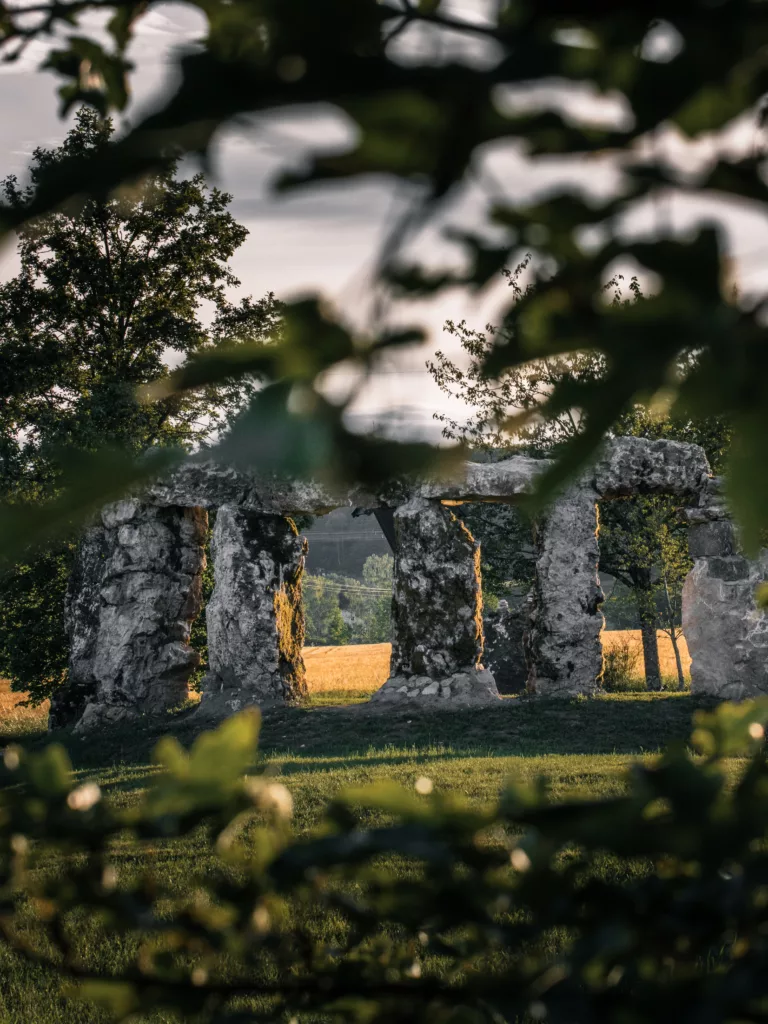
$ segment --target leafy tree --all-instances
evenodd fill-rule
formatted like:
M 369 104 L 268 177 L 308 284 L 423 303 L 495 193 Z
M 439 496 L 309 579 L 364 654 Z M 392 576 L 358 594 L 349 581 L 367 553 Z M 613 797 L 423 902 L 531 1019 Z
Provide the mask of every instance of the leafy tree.
M 646 684 L 650 690 L 660 690 L 662 686 L 658 646 L 660 580 L 665 580 L 671 589 L 663 621 L 668 625 L 676 652 L 680 621 L 679 593 L 676 586 L 679 580 L 680 591 L 684 577 L 691 565 L 687 552 L 686 532 L 677 533 L 674 522 L 677 518 L 674 503 L 663 497 L 619 498 L 601 505 L 600 545 L 600 565 L 609 573 L 631 590 L 636 604 L 642 639 Z M 682 683 L 682 666 L 679 679 Z
M 157 390 L 170 375 L 169 362 L 185 361 L 201 353 L 273 340 L 279 332 L 280 307 L 272 295 L 232 303 L 226 293 L 239 284 L 227 264 L 248 233 L 229 213 L 230 196 L 206 185 L 202 174 L 180 181 L 172 164 L 119 197 L 92 197 L 76 209 L 59 210 L 22 226 L 18 234 L 19 274 L 0 285 L 0 357 L 4 370 L 0 384 L 0 493 L 7 501 L 40 501 L 56 494 L 60 486 L 59 450 L 70 445 L 85 453 L 108 442 L 139 455 L 151 449 L 178 447 L 189 450 L 206 444 L 227 425 L 254 393 L 258 383 L 254 376 L 150 400 L 140 389 L 150 384 Z M 67 647 L 60 618 L 73 544 L 49 548 L 37 561 L 17 565 L 0 592 L 0 671 L 37 701 L 49 695 L 65 676 Z M 27 187 L 8 177 L 1 186 L 9 208 L 24 208 L 44 174 L 73 156 L 97 153 L 108 147 L 115 129 L 91 110 L 82 109 L 60 149 L 36 151 Z M 208 325 L 203 320 L 204 303 L 213 311 Z
M 649 689 L 661 689 L 657 631 L 659 627 L 670 636 L 676 659 L 679 689 L 685 687 L 678 640 L 681 635 L 682 591 L 684 580 L 692 565 L 687 546 L 687 525 L 676 500 L 663 496 L 617 499 L 602 504 L 600 537 L 601 565 L 632 590 L 638 610 L 646 669 L 646 681 Z M 721 418 L 676 418 L 652 415 L 644 406 L 638 406 L 621 418 L 615 429 L 616 434 L 682 441 L 702 445 L 715 473 L 720 469 L 727 454 L 731 436 L 730 425 Z
M 340 586 L 338 581 L 321 576 L 313 576 L 306 574 L 303 579 L 303 600 L 305 616 L 306 643 L 311 646 L 340 645 L 348 643 L 349 631 L 344 621 L 339 603 Z
M 303 596 L 306 619 L 307 643 L 314 645 L 331 645 L 387 642 L 391 640 L 391 602 L 394 560 L 390 554 L 368 556 L 363 566 L 363 581 L 338 574 L 305 575 Z
M 660 570 L 658 584 L 660 593 L 659 610 L 659 628 L 670 638 L 675 658 L 679 690 L 686 688 L 679 641 L 682 637 L 682 595 L 685 579 L 692 566 L 692 561 L 687 549 L 686 538 L 669 528 L 669 523 L 663 523 L 659 535 L 660 556 L 659 560 Z
M 394 560 L 392 555 L 386 554 L 377 555 L 373 554 L 366 559 L 362 571 L 363 580 L 368 586 L 388 589 L 392 588 Z
M 407 185 L 411 208 L 389 235 L 375 276 L 392 294 L 423 295 L 450 286 L 482 288 L 519 249 L 522 238 L 534 240 L 547 278 L 520 302 L 518 341 L 491 346 L 484 358 L 489 374 L 590 349 L 606 361 L 607 373 L 596 380 L 560 381 L 544 404 L 543 415 L 556 418 L 565 408 L 580 410 L 585 430 L 568 442 L 541 485 L 540 501 L 587 457 L 615 421 L 636 403 L 663 392 L 678 416 L 724 414 L 737 432 L 729 456 L 730 491 L 742 514 L 747 539 L 756 543 L 768 510 L 764 439 L 768 405 L 763 387 L 765 330 L 762 303 L 742 304 L 732 295 L 720 240 L 711 225 L 681 237 L 666 214 L 667 198 L 707 196 L 725 202 L 764 204 L 764 5 L 758 0 L 694 0 L 675 8 L 633 1 L 619 5 L 527 4 L 512 0 L 490 5 L 483 22 L 456 11 L 444 0 L 418 4 L 401 0 L 235 2 L 201 6 L 209 27 L 200 47 L 177 55 L 177 74 L 156 95 L 149 114 L 102 151 L 78 154 L 49 169 L 23 205 L 6 205 L 0 216 L 5 231 L 29 223 L 78 195 L 102 195 L 169 165 L 180 152 L 206 153 L 220 126 L 251 113 L 255 133 L 267 129 L 283 112 L 336 109 L 347 119 L 349 141 L 329 152 L 325 138 L 315 141 L 299 173 L 289 153 L 274 179 L 277 188 L 322 187 L 328 180 L 356 182 L 382 176 Z M 262 444 L 266 429 L 286 439 L 278 454 L 293 469 L 384 477 L 396 468 L 416 468 L 431 456 L 424 447 L 400 446 L 352 434 L 343 422 L 354 392 L 338 404 L 326 401 L 315 381 L 327 367 L 350 360 L 365 368 L 381 346 L 419 337 L 418 331 L 381 332 L 373 339 L 356 339 L 315 300 L 298 302 L 287 310 L 286 344 L 278 359 L 258 352 L 200 361 L 176 374 L 170 386 L 179 392 L 262 368 L 272 383 L 254 402 L 236 439 L 239 457 L 272 466 L 277 445 Z M 31 23 L 25 7 L 8 10 L 0 22 L 0 49 L 10 59 L 42 35 L 66 26 L 67 36 L 45 61 L 62 78 L 63 109 L 84 100 L 102 111 L 125 108 L 132 72 L 125 53 L 135 28 L 159 0 L 140 5 L 107 4 L 115 13 L 103 38 L 86 18 L 91 9 L 106 10 L 101 0 L 66 5 L 42 0 Z M 432 247 L 408 247 L 422 259 L 405 258 L 406 242 L 465 185 L 476 188 L 473 231 L 448 230 L 469 257 L 458 271 L 430 267 Z M 661 287 L 640 308 L 601 303 L 601 284 L 625 255 L 656 273 Z M 499 188 L 486 158 L 502 145 L 526 154 L 532 181 L 546 167 L 547 195 L 539 204 Z M 30 518 L 25 509 L 3 512 L 6 549 L 33 541 L 54 528 L 60 513 L 53 507 Z M 693 175 L 687 161 L 672 159 L 666 141 L 676 131 L 708 155 Z M 100 484 L 101 495 L 139 479 L 142 465 L 132 460 Z M 583 188 L 569 172 L 577 165 L 608 171 L 604 189 Z M 73 469 L 67 507 L 82 516 L 98 498 L 91 490 L 79 498 Z M 652 206 L 656 211 L 642 242 L 627 235 L 627 225 Z M 726 128 L 733 124 L 752 126 L 741 151 Z M 679 365 L 692 350 L 699 355 L 690 373 L 680 376 Z M 605 101 L 601 107 L 578 102 L 587 96 Z
M 391 554 L 369 555 L 363 566 L 363 580 L 368 587 L 375 588 L 378 592 L 367 597 L 366 631 L 368 643 L 380 643 L 392 641 L 392 596 L 394 560 Z

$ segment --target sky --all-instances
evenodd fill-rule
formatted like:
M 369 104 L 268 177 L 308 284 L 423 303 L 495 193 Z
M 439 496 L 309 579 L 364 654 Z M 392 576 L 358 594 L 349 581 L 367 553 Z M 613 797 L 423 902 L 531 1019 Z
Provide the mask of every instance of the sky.
M 362 330 L 372 327 L 369 280 L 379 246 L 403 206 L 405 196 L 382 179 L 358 185 L 331 185 L 277 200 L 268 193 L 271 176 L 288 162 L 298 168 L 310 142 L 341 146 L 352 136 L 349 124 L 331 109 L 267 122 L 254 120 L 223 131 L 213 157 L 214 182 L 233 194 L 232 214 L 249 229 L 249 237 L 232 261 L 244 294 L 261 295 L 270 290 L 285 300 L 316 291 L 330 298 L 339 313 Z M 455 356 L 456 344 L 441 328 L 446 319 L 463 320 L 476 329 L 494 321 L 507 295 L 502 278 L 477 297 L 449 290 L 434 301 L 411 303 L 386 311 L 390 322 L 418 322 L 428 330 L 426 343 L 386 357 L 354 401 L 353 413 L 358 423 L 437 439 L 440 429 L 432 413 L 444 411 L 461 418 L 464 407 L 442 395 L 425 368 L 425 361 L 440 347 Z M 618 172 L 605 161 L 555 161 L 534 171 L 520 151 L 506 146 L 487 153 L 478 166 L 477 184 L 456 198 L 437 225 L 422 234 L 414 250 L 438 265 L 457 265 L 460 250 L 441 238 L 440 228 L 449 225 L 472 227 L 489 195 L 533 200 L 543 197 L 554 180 L 566 174 L 587 196 L 601 197 L 617 186 Z M 34 147 L 59 144 L 70 124 L 58 117 L 55 76 L 37 70 L 47 47 L 35 44 L 16 65 L 0 65 L 0 111 L 3 139 L 0 175 L 13 173 L 22 178 Z M 136 120 L 170 76 L 172 51 L 203 34 L 204 20 L 188 6 L 169 2 L 142 17 L 129 55 L 136 65 L 135 92 L 125 116 Z M 664 214 L 679 231 L 690 228 L 703 216 L 717 217 L 726 230 L 736 276 L 743 291 L 754 294 L 768 290 L 768 218 L 746 205 L 727 209 L 706 200 L 679 200 L 667 202 Z M 619 123 L 627 115 L 619 98 L 597 105 L 588 90 L 569 90 L 556 96 L 554 101 L 576 116 L 585 113 Z M 707 143 L 693 146 L 671 133 L 665 144 L 671 157 L 693 166 L 706 155 Z M 461 51 L 468 60 L 491 61 L 495 55 L 475 39 L 470 53 L 453 37 L 438 39 L 442 56 Z M 640 209 L 625 225 L 627 234 L 642 234 L 652 228 L 658 209 Z M 483 0 L 453 0 L 454 9 L 466 17 L 483 18 Z M 541 90 L 501 101 L 534 104 L 553 99 L 554 91 Z M 739 125 L 730 134 L 734 148 L 751 144 L 751 126 Z M 0 275 L 11 275 L 17 266 L 12 248 L 0 251 Z M 416 35 L 402 40 L 403 58 L 428 44 Z M 354 385 L 352 377 L 336 386 Z

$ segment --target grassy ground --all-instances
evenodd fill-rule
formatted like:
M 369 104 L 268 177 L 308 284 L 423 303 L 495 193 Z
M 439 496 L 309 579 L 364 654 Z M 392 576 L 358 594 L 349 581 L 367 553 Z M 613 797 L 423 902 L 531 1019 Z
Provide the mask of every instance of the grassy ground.
M 367 677 L 356 675 L 355 660 L 366 659 L 363 649 L 310 649 L 306 654 L 312 693 L 306 707 L 280 709 L 264 716 L 260 754 L 283 779 L 295 798 L 295 827 L 302 834 L 314 828 L 328 799 L 343 788 L 387 777 L 411 788 L 419 777 L 427 775 L 439 789 L 456 790 L 478 801 L 493 799 L 509 776 L 526 779 L 547 775 L 556 798 L 620 793 L 625 771 L 632 760 L 654 753 L 671 741 L 688 736 L 693 710 L 705 703 L 687 694 L 620 694 L 568 701 L 539 701 L 526 697 L 505 699 L 498 707 L 422 714 L 409 710 L 372 714 L 358 704 L 386 675 L 387 645 L 379 645 L 367 655 Z M 106 793 L 126 804 L 136 799 L 152 773 L 151 750 L 159 735 L 172 729 L 184 743 L 191 741 L 199 730 L 188 711 L 127 731 L 106 731 L 85 741 L 66 734 L 56 737 L 68 750 L 79 776 L 96 778 Z M 57 981 L 16 961 L 0 947 L 0 1024 L 99 1024 L 107 1018 L 87 1007 L 73 1007 L 62 999 Z M 117 853 L 122 877 L 148 869 L 183 889 L 193 871 L 205 866 L 207 854 L 198 835 L 181 842 L 139 850 L 127 843 Z M 0 745 L 15 739 L 35 748 L 51 740 L 44 732 L 44 710 L 19 709 L 17 697 L 0 690 Z M 124 963 L 132 950 L 129 941 L 85 928 L 80 938 L 86 962 L 106 970 Z M 167 1019 L 157 1015 L 151 1024 Z

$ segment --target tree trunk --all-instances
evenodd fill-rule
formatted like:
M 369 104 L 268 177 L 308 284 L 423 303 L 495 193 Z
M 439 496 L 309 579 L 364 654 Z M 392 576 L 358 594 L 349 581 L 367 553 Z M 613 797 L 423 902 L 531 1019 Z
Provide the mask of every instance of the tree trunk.
M 633 575 L 635 583 L 634 588 L 640 621 L 645 667 L 646 686 L 649 691 L 661 691 L 661 679 L 658 649 L 657 626 L 657 616 L 650 570 L 646 569 L 636 569 Z
M 676 630 L 673 628 L 670 633 L 671 640 L 675 656 L 678 678 L 678 690 L 682 692 L 685 688 L 685 682 L 681 658 Z
M 678 691 L 683 691 L 685 688 L 685 683 L 680 653 L 678 643 L 678 636 L 673 607 L 669 592 L 667 580 L 665 574 L 664 579 L 664 592 L 668 618 L 668 628 L 666 631 L 670 637 L 675 656 L 678 678 Z

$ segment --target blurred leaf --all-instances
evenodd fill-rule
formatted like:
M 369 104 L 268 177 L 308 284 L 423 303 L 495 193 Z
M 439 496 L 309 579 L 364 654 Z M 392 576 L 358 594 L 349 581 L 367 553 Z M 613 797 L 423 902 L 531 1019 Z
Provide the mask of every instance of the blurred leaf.
M 734 433 L 728 457 L 726 483 L 728 497 L 737 515 L 741 531 L 741 539 L 746 551 L 755 557 L 763 543 L 768 503 L 768 461 L 765 441 L 768 430 L 768 408 L 760 408 L 749 414 L 741 415 L 736 419 Z
M 123 496 L 129 488 L 136 486 L 169 469 L 180 460 L 181 453 L 168 449 L 157 449 L 141 460 L 120 450 L 105 449 L 95 452 L 63 451 L 59 459 L 66 483 L 58 497 L 46 503 L 21 503 L 0 505 L 0 532 L 2 536 L 0 571 L 18 560 L 25 552 L 78 527 L 90 516 L 106 504 Z
M 125 1020 L 132 1013 L 140 1008 L 141 1002 L 132 983 L 95 979 L 69 985 L 65 990 L 67 994 L 81 1002 L 92 1004 L 107 1011 L 117 1020 Z
M 240 787 L 244 773 L 253 764 L 256 754 L 260 717 L 256 709 L 249 709 L 226 720 L 214 731 L 203 732 L 195 741 L 188 755 L 174 737 L 166 737 L 156 746 L 153 760 L 166 771 L 154 778 L 145 802 L 146 812 L 151 816 L 188 814 L 197 809 L 212 809 L 231 797 Z
M 61 116 L 66 115 L 75 104 L 84 102 L 94 106 L 105 116 L 109 109 L 124 110 L 128 100 L 127 72 L 133 67 L 120 56 L 107 53 L 101 45 L 83 36 L 70 36 L 67 40 L 68 48 L 51 51 L 43 66 L 75 80 L 59 89 L 62 100 Z
M 50 796 L 56 796 L 66 793 L 71 787 L 72 766 L 66 751 L 60 744 L 51 744 L 42 752 L 28 757 L 25 763 L 25 774 L 37 791 Z
M 763 743 L 765 734 L 763 729 L 768 721 L 768 698 L 738 703 L 724 703 L 711 712 L 697 711 L 694 717 L 694 730 L 692 736 L 692 742 L 701 753 L 711 758 L 731 757 Z

